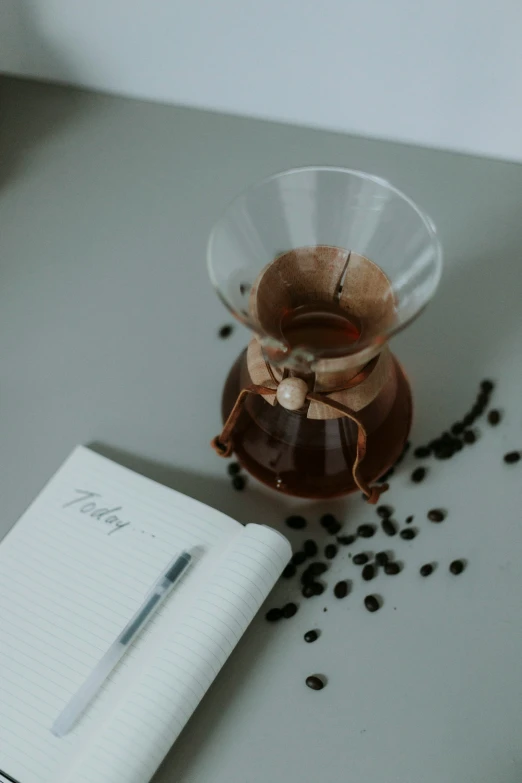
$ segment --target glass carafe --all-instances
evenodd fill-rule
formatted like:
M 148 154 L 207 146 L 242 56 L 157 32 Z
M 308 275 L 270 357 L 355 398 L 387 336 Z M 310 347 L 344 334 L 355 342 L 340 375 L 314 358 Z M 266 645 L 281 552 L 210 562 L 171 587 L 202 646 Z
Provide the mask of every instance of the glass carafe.
M 374 503 L 387 484 L 372 485 L 391 467 L 403 451 L 411 425 L 412 401 L 410 386 L 402 368 L 389 349 L 388 339 L 417 315 L 433 295 L 441 274 L 442 254 L 432 222 L 410 199 L 385 181 L 371 175 L 344 169 L 316 167 L 289 171 L 270 177 L 237 197 L 214 228 L 209 241 L 209 273 L 218 294 L 237 319 L 250 328 L 254 336 L 229 373 L 222 399 L 224 430 L 212 443 L 221 457 L 233 454 L 248 472 L 277 491 L 305 498 L 328 498 L 360 490 Z

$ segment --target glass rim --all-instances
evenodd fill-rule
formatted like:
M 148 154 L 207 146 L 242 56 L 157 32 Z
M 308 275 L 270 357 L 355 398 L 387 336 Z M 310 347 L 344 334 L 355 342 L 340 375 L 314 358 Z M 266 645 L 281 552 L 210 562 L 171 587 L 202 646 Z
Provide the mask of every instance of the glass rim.
M 277 180 L 299 174 L 319 172 L 336 173 L 351 176 L 362 181 L 370 182 L 394 194 L 410 207 L 422 223 L 430 239 L 434 254 L 433 265 L 434 269 L 432 289 L 434 293 L 441 279 L 443 254 L 435 225 L 427 213 L 411 198 L 383 177 L 359 170 L 340 166 L 324 165 L 307 165 L 281 170 L 245 187 L 228 202 L 213 225 L 207 243 L 206 253 L 207 259 L 207 269 L 211 283 L 219 298 L 229 312 L 241 323 L 260 338 L 262 344 L 275 350 L 286 349 L 286 360 L 291 359 L 294 354 L 307 355 L 308 361 L 322 359 L 320 355 L 313 356 L 304 348 L 289 349 L 281 342 L 257 327 L 246 315 L 231 304 L 221 289 L 213 268 L 213 246 L 218 229 L 225 221 L 236 205 L 244 201 L 247 195 Z M 389 339 L 409 325 L 425 308 L 433 296 L 433 292 L 420 308 L 404 319 L 398 321 L 380 335 L 375 335 L 371 338 L 339 349 L 336 358 L 352 356 L 366 351 Z

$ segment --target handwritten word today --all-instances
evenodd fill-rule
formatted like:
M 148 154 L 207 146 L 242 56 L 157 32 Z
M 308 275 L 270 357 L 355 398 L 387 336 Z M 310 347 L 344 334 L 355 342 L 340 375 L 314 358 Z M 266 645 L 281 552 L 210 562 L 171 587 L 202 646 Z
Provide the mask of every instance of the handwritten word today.
M 76 489 L 75 491 L 79 496 L 64 504 L 63 508 L 75 506 L 79 512 L 99 521 L 110 527 L 108 536 L 130 525 L 130 521 L 124 521 L 114 513 L 122 510 L 122 506 L 111 508 L 100 506 L 92 499 L 101 497 L 100 493 L 91 492 L 86 490 Z

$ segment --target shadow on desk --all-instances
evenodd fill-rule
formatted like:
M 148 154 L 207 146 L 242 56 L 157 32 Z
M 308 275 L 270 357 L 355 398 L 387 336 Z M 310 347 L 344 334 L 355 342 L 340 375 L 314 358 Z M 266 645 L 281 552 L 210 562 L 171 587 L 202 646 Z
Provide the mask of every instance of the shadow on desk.
M 89 99 L 89 95 L 78 90 L 65 90 L 60 86 L 52 86 L 22 80 L 26 78 L 40 78 L 42 74 L 61 83 L 75 83 L 77 70 L 70 52 L 63 52 L 42 27 L 35 5 L 27 0 L 0 0 L 0 46 L 5 53 L 6 63 L 13 63 L 24 74 L 23 78 L 0 76 L 0 102 L 1 110 L 0 133 L 0 188 L 15 175 L 18 170 L 26 165 L 26 161 L 42 143 L 56 134 L 78 114 Z M 21 92 L 32 100 L 19 101 Z

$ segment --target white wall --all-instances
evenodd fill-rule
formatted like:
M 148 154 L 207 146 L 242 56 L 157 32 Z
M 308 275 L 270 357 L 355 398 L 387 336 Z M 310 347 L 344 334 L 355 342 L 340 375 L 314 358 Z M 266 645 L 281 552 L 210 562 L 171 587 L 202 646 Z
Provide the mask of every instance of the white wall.
M 14 73 L 51 78 L 137 97 L 194 105 L 353 132 L 522 160 L 522 0 L 269 0 L 0 0 L 0 69 Z

